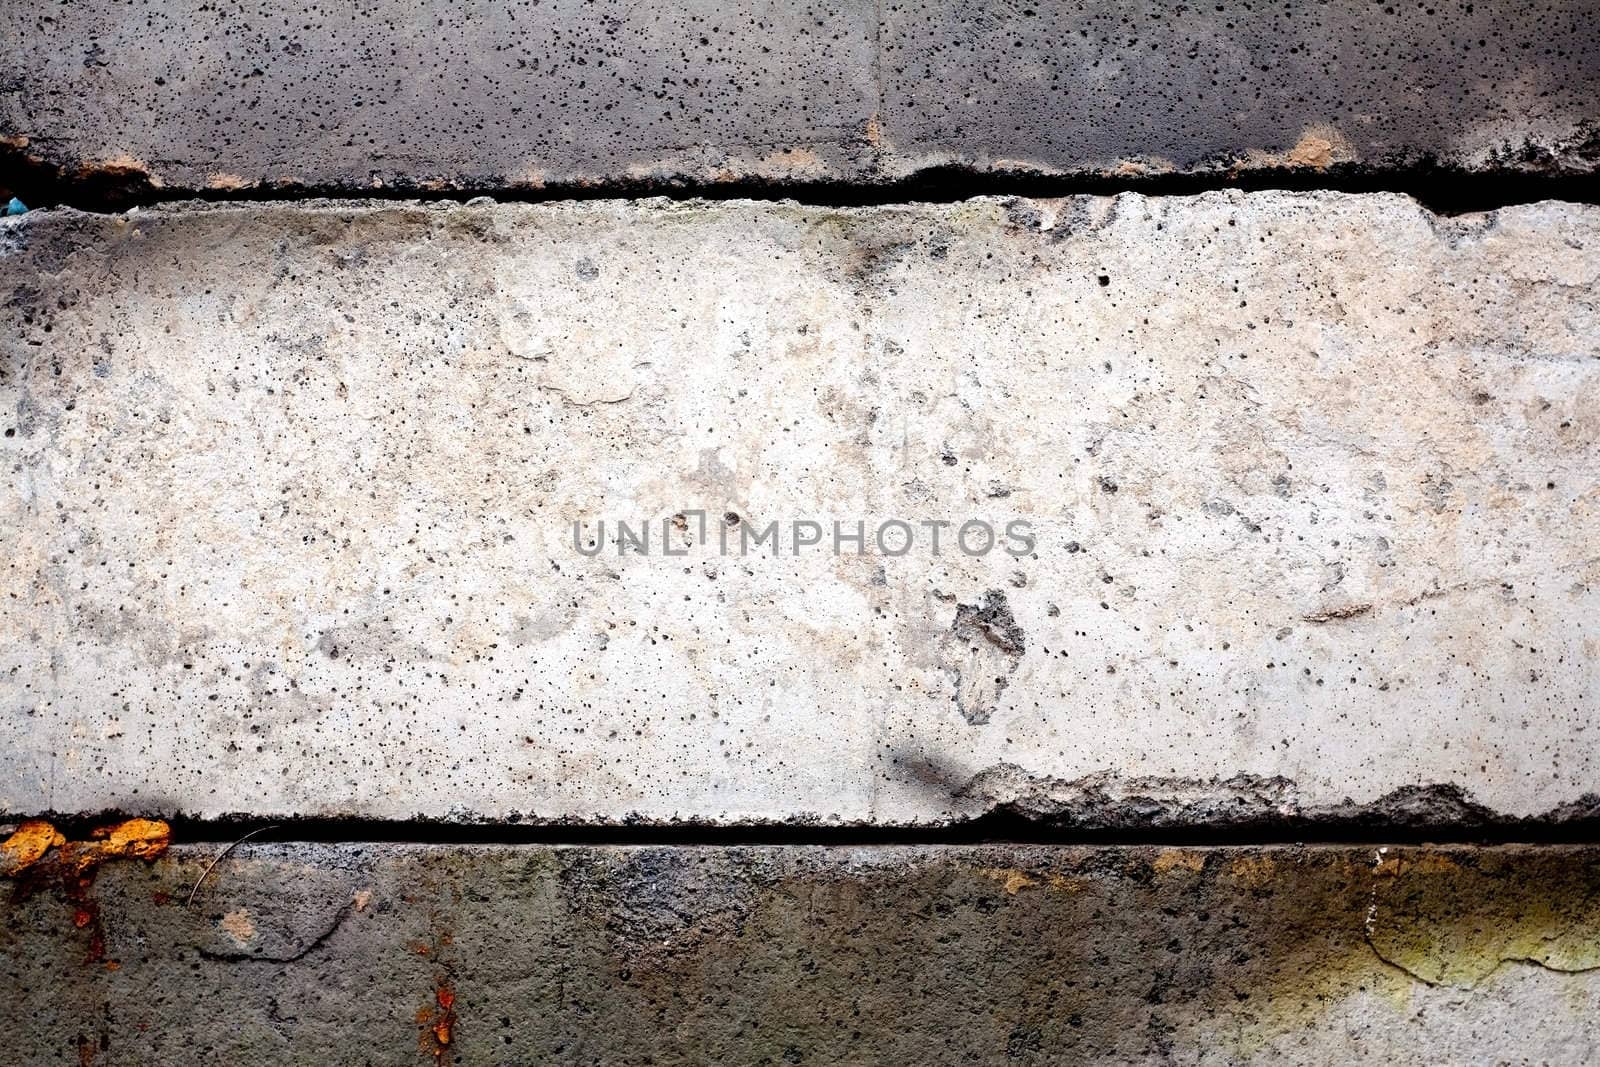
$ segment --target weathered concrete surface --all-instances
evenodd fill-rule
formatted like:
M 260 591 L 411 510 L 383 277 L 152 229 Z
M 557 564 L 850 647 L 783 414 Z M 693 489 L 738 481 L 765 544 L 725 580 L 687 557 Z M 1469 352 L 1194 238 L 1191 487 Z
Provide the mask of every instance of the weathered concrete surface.
M 1211 194 L 831 210 L 780 204 L 316 205 L 161 209 L 120 217 L 44 211 L 5 222 L 0 375 L 6 559 L 0 607 L 0 810 L 603 820 L 940 822 L 1003 807 L 1078 823 L 1217 822 L 1375 811 L 1422 821 L 1581 813 L 1595 805 L 1600 546 L 1600 209 L 1549 203 L 1443 220 L 1396 196 Z M 926 529 L 906 556 L 790 549 L 791 521 L 878 522 L 1033 522 L 1031 555 L 932 553 Z M 571 524 L 652 521 L 652 554 L 578 553 Z M 719 553 L 727 523 L 785 523 L 780 555 Z M 661 555 L 661 525 L 688 508 L 710 514 L 706 539 L 687 516 Z
M 1179 4 L 1161 0 L 1018 3 L 993 0 L 939 0 L 933 3 L 891 2 L 884 8 L 883 109 L 895 147 L 885 164 L 893 175 L 948 162 L 1000 169 L 1108 169 L 1129 177 L 1151 171 L 1267 167 L 1325 167 L 1346 162 L 1381 168 L 1429 159 L 1473 169 L 1594 169 L 1600 162 L 1600 37 L 1595 0 L 1517 5 L 1496 3 L 1380 4 L 1359 2 Z
M 110 2 L 0 7 L 0 37 L 10 63 L 0 90 L 0 132 L 15 149 L 13 183 L 63 176 L 89 190 L 274 186 L 519 188 L 658 179 L 880 180 L 947 163 L 1004 171 L 1122 173 L 1356 164 L 1379 168 L 1429 161 L 1476 170 L 1593 171 L 1600 160 L 1600 44 L 1593 0 L 1376 5 L 1367 3 L 1173 5 L 1112 0 L 1038 5 L 962 0 L 878 5 L 677 0 L 667 3 L 557 1 L 513 6 L 470 0 L 334 4 L 308 10 L 299 0 Z
M 153 863 L 109 863 L 85 892 L 64 895 L 42 878 L 11 897 L 0 931 L 0 979 L 7 991 L 9 1064 L 275 1063 L 279 1064 L 776 1063 L 1593 1063 L 1600 1054 L 1600 855 L 1595 848 L 1378 848 L 644 847 L 265 845 L 250 842 L 223 859 L 185 903 L 221 844 L 179 847 Z

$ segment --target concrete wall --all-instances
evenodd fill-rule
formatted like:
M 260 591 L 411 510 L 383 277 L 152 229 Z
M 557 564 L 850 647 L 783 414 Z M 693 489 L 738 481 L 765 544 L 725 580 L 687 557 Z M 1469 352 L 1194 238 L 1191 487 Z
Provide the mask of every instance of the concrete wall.
M 1118 175 L 1346 165 L 1373 171 L 1431 161 L 1472 171 L 1526 170 L 1592 173 L 1600 156 L 1600 52 L 1592 0 L 1384 5 L 1346 0 L 1300 4 L 1043 3 L 948 0 L 879 4 L 608 0 L 517 5 L 455 0 L 336 4 L 88 1 L 59 6 L 8 5 L 0 14 L 0 37 L 15 60 L 0 91 L 0 120 L 21 155 L 96 184 L 223 190 L 267 186 L 334 188 L 528 188 L 667 180 L 878 181 L 949 163 L 989 171 Z
M 5 519 L 13 550 L 0 609 L 10 769 L 0 803 L 14 811 L 709 821 L 945 822 L 1013 801 L 1116 822 L 1099 795 L 1148 797 L 1184 822 L 1362 809 L 1405 787 L 1453 787 L 1501 816 L 1536 816 L 1593 805 L 1596 581 L 1600 210 L 1552 203 L 1442 220 L 1395 196 L 1221 194 L 839 210 L 745 203 L 167 208 L 118 217 L 46 212 L 10 222 Z M 618 543 L 618 520 L 651 537 L 648 553 Z
M 153 1063 L 942 1063 L 1349 1063 L 1382 1056 L 1394 1062 L 1592 1062 L 1599 1051 L 1600 857 L 1593 848 L 1459 848 L 616 847 L 246 845 L 205 874 L 216 847 L 177 847 L 156 863 L 118 862 L 100 872 L 91 917 L 45 884 L 16 904 L 0 936 L 0 975 L 28 1032 L 27 1062 Z
M 0 219 L 0 872 L 9 885 L 0 942 L 8 1063 L 147 1064 L 1594 1062 L 1597 1058 L 1600 486 L 1600 67 L 1594 3 L 1045 4 L 377 3 L 86 2 L 0 9 L 0 192 L 40 209 Z

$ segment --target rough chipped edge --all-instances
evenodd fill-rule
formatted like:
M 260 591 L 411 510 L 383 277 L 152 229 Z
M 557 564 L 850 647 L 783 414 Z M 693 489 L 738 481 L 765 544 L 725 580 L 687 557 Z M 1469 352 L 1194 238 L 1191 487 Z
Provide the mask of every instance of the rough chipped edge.
M 621 167 L 613 175 L 575 174 L 554 178 L 536 167 L 514 174 L 352 176 L 313 182 L 293 175 L 251 177 L 230 171 L 223 162 L 196 171 L 196 181 L 125 155 L 107 161 L 58 158 L 19 134 L 0 134 L 0 190 L 36 207 L 75 206 L 102 212 L 178 199 L 220 202 L 468 199 L 487 195 L 506 202 L 644 198 L 796 200 L 821 206 L 876 206 L 905 201 L 953 202 L 978 195 L 1050 197 L 1141 192 L 1150 195 L 1184 195 L 1220 188 L 1406 192 L 1441 214 L 1457 214 L 1541 198 L 1600 202 L 1600 121 L 1584 120 L 1566 137 L 1549 144 L 1506 142 L 1459 160 L 1420 152 L 1399 152 L 1375 159 L 1359 159 L 1329 127 L 1311 126 L 1298 144 L 1278 150 L 1240 149 L 1180 165 L 1164 159 L 1134 157 L 1060 167 L 1029 159 L 988 159 L 935 150 L 892 167 L 819 171 L 811 163 L 788 174 L 761 163 L 706 172 L 682 168 Z
M 302 218 L 391 218 L 444 219 L 457 214 L 494 210 L 523 217 L 609 215 L 614 217 L 767 213 L 776 216 L 865 220 L 923 215 L 961 207 L 992 209 L 995 222 L 1023 229 L 1050 233 L 1068 205 L 1093 202 L 1160 205 L 1166 211 L 1220 204 L 1241 207 L 1272 204 L 1322 208 L 1334 204 L 1404 208 L 1430 222 L 1489 218 L 1554 209 L 1584 214 L 1600 211 L 1600 199 L 1541 198 L 1468 212 L 1440 211 L 1404 190 L 1351 191 L 1338 189 L 1220 188 L 1170 193 L 1124 190 L 1107 193 L 1067 193 L 1049 196 L 982 193 L 956 200 L 915 200 L 881 204 L 818 204 L 790 197 L 774 200 L 748 197 L 680 198 L 662 195 L 540 200 L 499 199 L 485 194 L 468 198 L 402 199 L 318 196 L 300 200 L 165 200 L 104 212 L 63 205 L 0 219 L 0 232 L 19 234 L 47 226 L 178 222 L 215 216 L 260 216 L 278 220 Z
M 169 821 L 180 840 L 232 840 L 242 830 L 275 823 L 271 840 L 480 840 L 485 841 L 552 840 L 773 841 L 859 843 L 925 840 L 958 843 L 1006 840 L 1064 843 L 1109 840 L 1185 843 L 1269 843 L 1274 841 L 1459 840 L 1590 842 L 1600 828 L 1600 793 L 1590 792 L 1531 816 L 1498 812 L 1476 801 L 1469 791 L 1454 783 L 1401 786 L 1368 802 L 1302 804 L 1288 780 L 1244 775 L 1158 788 L 1155 782 L 1103 774 L 1070 782 L 1026 775 L 1005 764 L 974 776 L 953 794 L 968 810 L 933 813 L 926 818 L 879 820 L 803 811 L 760 816 L 656 816 L 637 811 L 613 817 L 599 813 L 558 815 L 510 809 L 499 812 L 460 808 L 445 813 L 418 811 L 406 817 L 382 817 L 328 807 L 318 811 L 264 809 L 213 814 L 187 812 L 179 805 L 148 805 L 92 811 L 0 812 L 0 829 L 44 819 L 71 835 L 131 817 Z M 1006 788 L 994 789 L 993 781 L 1020 775 Z

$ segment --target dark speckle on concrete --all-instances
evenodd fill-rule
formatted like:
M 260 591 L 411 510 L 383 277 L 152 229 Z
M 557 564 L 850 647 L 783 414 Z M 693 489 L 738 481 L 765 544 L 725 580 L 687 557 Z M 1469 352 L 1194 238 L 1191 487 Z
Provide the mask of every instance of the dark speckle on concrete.
M 1025 633 L 1015 619 L 1004 591 L 993 588 L 986 592 L 980 604 L 959 604 L 948 634 L 938 647 L 939 660 L 954 684 L 953 699 L 960 714 L 970 725 L 983 725 L 989 721 L 1025 651 Z
M 1025 634 L 1013 617 L 1005 593 L 1000 590 L 989 590 L 980 605 L 959 604 L 952 631 L 964 638 L 982 638 L 991 642 L 1009 655 L 1021 657 L 1025 647 Z
M 1593 33 L 1594 7 L 1585 0 L 1551 0 L 1528 4 L 1213 4 L 1186 6 L 1156 1 L 1021 5 L 980 0 L 911 0 L 884 8 L 884 107 L 886 135 L 909 160 L 930 156 L 997 168 L 1100 168 L 1134 175 L 1147 170 L 1188 170 L 1227 160 L 1317 170 L 1352 161 L 1380 167 L 1429 156 L 1540 167 L 1564 151 L 1566 165 L 1592 170 L 1584 146 L 1593 144 L 1600 107 L 1600 37 Z M 1522 145 L 1543 142 L 1530 131 L 1547 122 L 1562 130 L 1562 150 L 1528 153 Z
M 8 4 L 0 13 L 0 36 L 21 43 L 0 98 L 0 141 L 12 170 L 39 167 L 94 190 L 400 189 L 531 189 L 649 182 L 882 181 L 937 167 L 1118 177 L 1256 168 L 1313 172 L 1436 162 L 1478 171 L 1593 173 L 1600 160 L 1600 46 L 1587 0 L 1423 5 L 1176 5 L 1104 1 L 1026 6 L 982 0 L 911 0 L 892 4 L 580 0 L 483 7 L 445 0 L 336 4 L 310 10 L 290 0 L 130 4 L 91 0 L 65 5 Z

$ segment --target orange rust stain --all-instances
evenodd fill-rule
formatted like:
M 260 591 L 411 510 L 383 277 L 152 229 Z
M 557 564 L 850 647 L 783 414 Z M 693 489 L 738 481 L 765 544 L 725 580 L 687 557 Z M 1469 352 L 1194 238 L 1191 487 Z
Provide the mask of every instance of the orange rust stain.
M 1380 856 L 1373 869 L 1374 875 L 1382 877 L 1396 877 L 1406 870 L 1427 874 L 1440 874 L 1449 873 L 1459 870 L 1459 865 L 1448 856 L 1435 852 L 1423 852 L 1416 854 L 1401 856 Z
M 1050 887 L 1059 891 L 1073 893 L 1081 891 L 1087 887 L 1088 883 L 1082 879 L 1052 873 L 1046 876 L 1046 880 Z
M 1158 853 L 1151 863 L 1151 867 L 1157 874 L 1164 874 L 1176 869 L 1198 872 L 1204 868 L 1205 856 L 1200 852 L 1175 848 L 1168 848 Z
M 1447 855 L 1436 852 L 1426 851 L 1413 857 L 1411 863 L 1411 869 L 1430 874 L 1438 874 L 1451 873 L 1460 869 L 1460 865 Z
M 1038 885 L 1038 880 L 1015 868 L 1001 868 L 987 867 L 978 869 L 976 873 L 999 883 L 1007 894 L 1013 896 L 1023 889 Z
M 99 907 L 90 892 L 96 869 L 107 861 L 126 857 L 152 860 L 164 853 L 171 843 L 171 828 L 163 820 L 131 819 L 95 830 L 86 841 L 69 841 L 50 824 L 41 820 L 29 821 L 0 846 L 0 875 L 17 878 L 24 895 L 52 886 L 73 906 L 72 921 L 75 928 L 88 931 L 87 963 L 98 963 L 104 960 L 105 942 Z M 49 862 L 41 862 L 53 849 L 55 854 Z
M 165 852 L 171 843 L 171 828 L 165 821 L 135 818 L 94 830 L 86 841 L 69 841 L 49 822 L 42 820 L 27 820 L 0 845 L 0 855 L 5 861 L 3 874 L 14 875 L 37 862 L 52 848 L 59 849 L 60 861 L 74 873 L 81 873 L 110 859 L 121 858 L 153 859 Z M 168 896 L 158 890 L 153 899 L 162 904 Z
M 171 845 L 171 828 L 165 821 L 136 818 L 95 831 L 92 836 L 106 839 L 109 846 L 116 854 L 148 859 L 161 854 Z
M 455 1018 L 454 1006 L 455 996 L 449 985 L 441 984 L 435 994 L 441 1013 L 433 1028 L 435 1036 L 441 1045 L 450 1045 Z
M 1233 860 L 1229 865 L 1228 874 L 1247 888 L 1253 889 L 1261 887 L 1271 881 L 1276 873 L 1276 865 L 1272 858 L 1265 856 L 1243 856 Z
M 49 822 L 42 820 L 30 820 L 25 822 L 0 845 L 0 874 L 12 875 L 25 869 L 40 859 L 52 848 L 58 848 L 66 843 L 65 837 Z
M 165 852 L 171 843 L 171 828 L 165 821 L 136 818 L 93 831 L 90 841 L 67 843 L 62 849 L 62 861 L 72 872 L 82 876 L 111 859 L 126 858 L 153 859 Z
M 1041 872 L 1036 875 L 1014 868 L 985 867 L 976 869 L 975 873 L 998 883 L 1007 895 L 1014 896 L 1023 890 L 1044 885 L 1061 892 L 1076 893 L 1085 888 L 1086 883 L 1081 879 L 1052 872 Z
M 437 1063 L 444 1063 L 453 1038 L 457 1019 L 454 1006 L 456 999 L 453 989 L 446 980 L 440 979 L 436 985 L 432 1004 L 426 1004 L 418 1010 L 415 1017 L 421 1029 L 418 1048 L 434 1057 Z

